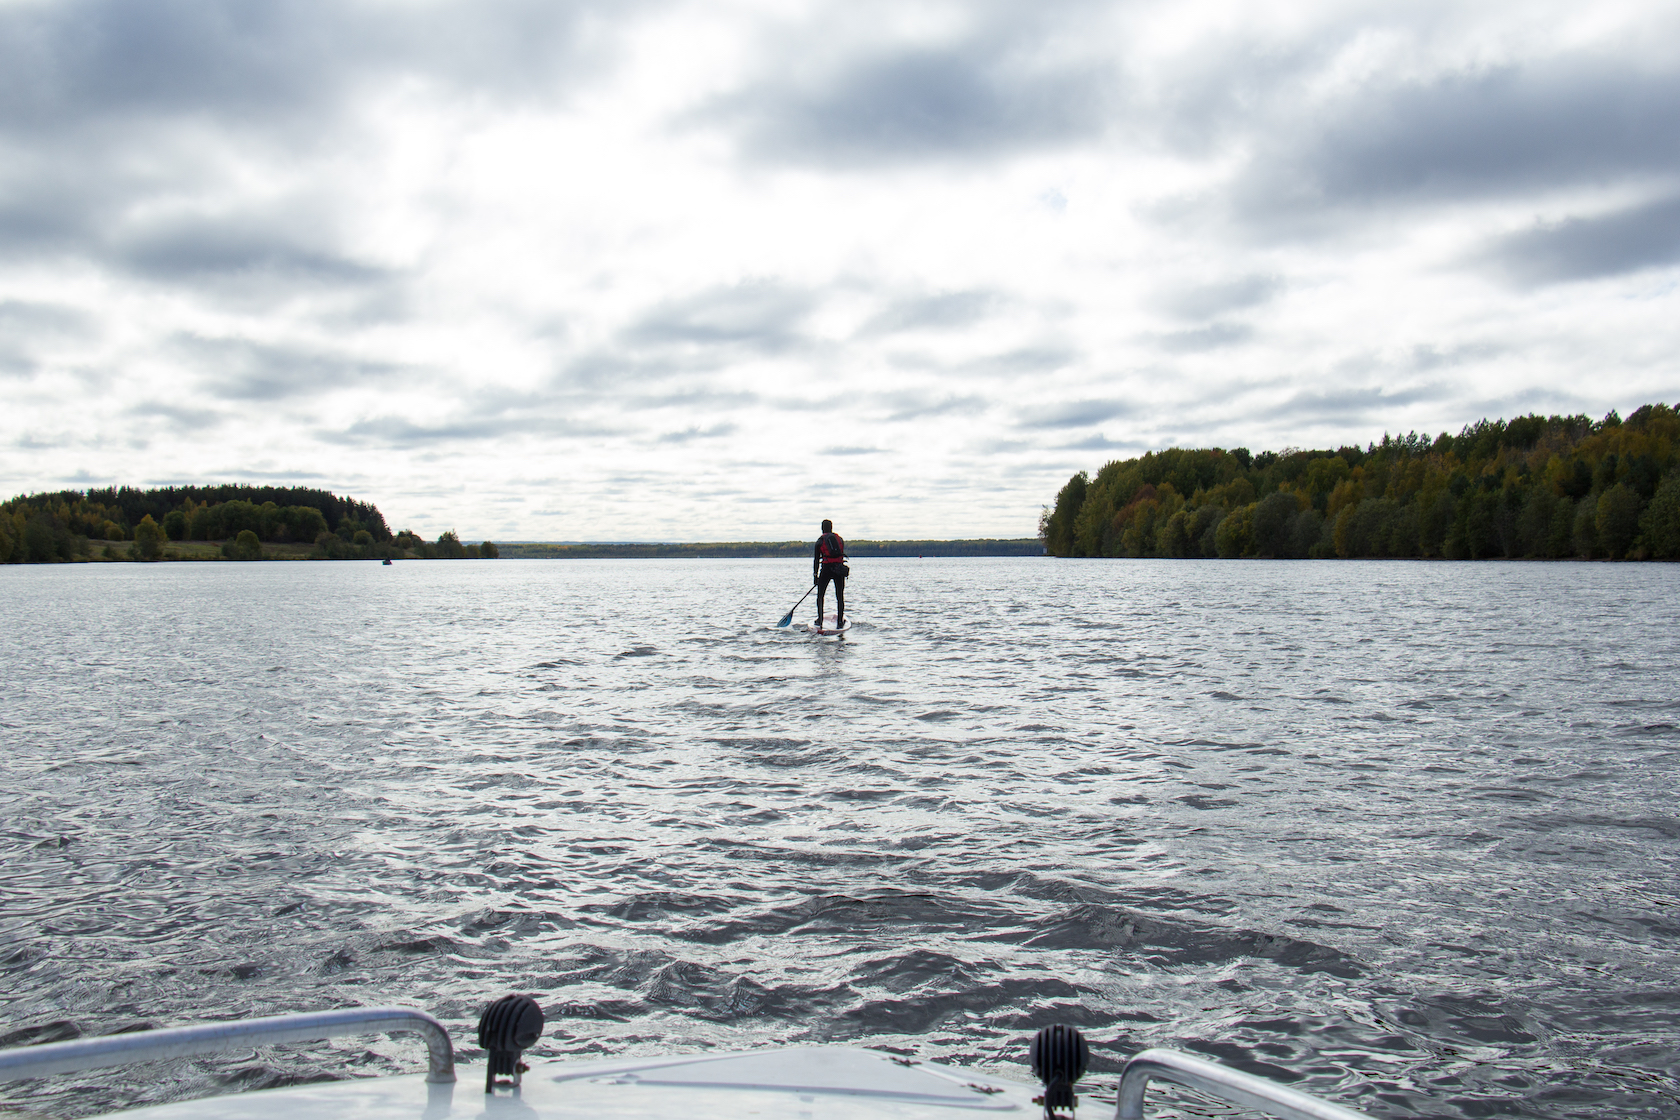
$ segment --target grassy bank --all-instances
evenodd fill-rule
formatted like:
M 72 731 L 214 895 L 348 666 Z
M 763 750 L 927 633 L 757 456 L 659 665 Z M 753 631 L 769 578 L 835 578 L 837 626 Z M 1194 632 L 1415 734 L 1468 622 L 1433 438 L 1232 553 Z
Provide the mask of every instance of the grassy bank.
M 155 562 L 186 561 L 223 561 L 228 559 L 223 552 L 224 541 L 173 541 L 163 547 Z M 295 542 L 291 543 L 269 543 L 262 546 L 262 560 L 308 560 L 315 552 L 314 544 Z M 114 542 L 102 546 L 96 543 L 88 556 L 77 558 L 90 562 L 130 562 L 140 559 L 134 554 L 132 542 Z

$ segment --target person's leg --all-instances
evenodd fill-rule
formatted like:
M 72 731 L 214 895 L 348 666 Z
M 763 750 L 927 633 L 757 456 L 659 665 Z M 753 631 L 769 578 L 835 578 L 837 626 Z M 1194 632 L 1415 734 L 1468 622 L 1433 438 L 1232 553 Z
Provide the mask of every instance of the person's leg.
M 819 575 L 817 582 L 817 628 L 821 629 L 824 613 L 824 601 L 829 579 L 828 575 Z
M 844 594 L 845 576 L 837 576 L 834 581 L 835 592 L 837 605 L 837 614 L 836 627 L 838 628 L 844 625 L 845 611 L 845 601 Z

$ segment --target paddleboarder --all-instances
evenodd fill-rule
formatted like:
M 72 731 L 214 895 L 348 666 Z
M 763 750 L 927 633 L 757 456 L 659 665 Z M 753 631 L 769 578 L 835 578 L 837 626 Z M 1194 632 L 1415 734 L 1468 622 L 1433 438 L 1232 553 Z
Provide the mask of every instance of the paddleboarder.
M 823 630 L 824 599 L 828 585 L 833 582 L 837 607 L 835 630 L 843 629 L 845 623 L 844 588 L 849 569 L 845 562 L 845 548 L 843 540 L 833 530 L 831 519 L 821 521 L 821 534 L 816 543 L 813 564 L 813 572 L 817 590 L 817 620 L 814 629 Z

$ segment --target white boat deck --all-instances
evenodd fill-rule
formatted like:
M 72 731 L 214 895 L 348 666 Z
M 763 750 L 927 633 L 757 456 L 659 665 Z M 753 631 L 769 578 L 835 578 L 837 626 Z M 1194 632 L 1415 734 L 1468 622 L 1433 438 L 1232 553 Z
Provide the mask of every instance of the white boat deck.
M 1031 1101 L 1041 1090 L 1033 1086 L 927 1062 L 910 1063 L 878 1051 L 841 1047 L 795 1047 L 753 1052 L 579 1062 L 533 1062 L 518 1093 L 484 1094 L 480 1068 L 464 1067 L 456 1084 L 429 1084 L 423 1075 L 345 1081 L 230 1095 L 126 1111 L 119 1115 L 136 1120 L 313 1120 L 438 1120 L 479 1117 L 495 1120 L 558 1120 L 562 1118 L 787 1118 L 791 1120 L 864 1120 L 871 1117 L 916 1120 L 1002 1114 L 1038 1118 L 1043 1109 Z M 1092 1100 L 1082 1114 L 1112 1116 L 1113 1102 Z

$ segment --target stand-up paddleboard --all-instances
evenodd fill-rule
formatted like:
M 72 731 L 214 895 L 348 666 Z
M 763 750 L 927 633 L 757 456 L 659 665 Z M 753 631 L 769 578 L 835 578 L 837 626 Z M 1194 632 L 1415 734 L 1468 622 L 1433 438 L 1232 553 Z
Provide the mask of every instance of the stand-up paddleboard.
M 849 617 L 842 625 L 836 626 L 836 615 L 830 614 L 824 616 L 821 626 L 811 623 L 805 623 L 804 628 L 805 632 L 818 636 L 831 636 L 843 634 L 852 628 L 853 622 Z

